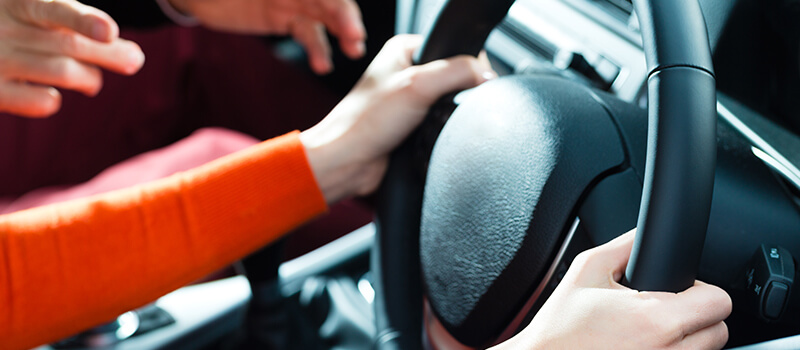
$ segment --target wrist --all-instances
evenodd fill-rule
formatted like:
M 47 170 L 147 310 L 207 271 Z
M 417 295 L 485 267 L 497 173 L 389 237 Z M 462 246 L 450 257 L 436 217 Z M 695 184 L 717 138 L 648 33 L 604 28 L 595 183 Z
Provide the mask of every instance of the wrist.
M 352 196 L 363 195 L 373 192 L 379 183 L 385 169 L 385 162 L 377 161 L 368 161 L 359 156 L 357 147 L 352 146 L 345 135 L 332 130 L 321 123 L 301 133 L 300 138 L 305 148 L 309 163 L 318 185 L 324 196 L 327 203 L 331 204 Z

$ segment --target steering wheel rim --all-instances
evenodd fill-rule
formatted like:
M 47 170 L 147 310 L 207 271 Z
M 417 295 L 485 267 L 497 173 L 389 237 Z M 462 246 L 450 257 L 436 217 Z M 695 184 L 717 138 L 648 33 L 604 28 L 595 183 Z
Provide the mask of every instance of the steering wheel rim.
M 625 276 L 626 285 L 638 290 L 678 292 L 691 286 L 696 276 L 708 221 L 716 156 L 716 99 L 710 49 L 703 15 L 696 0 L 663 1 L 657 0 L 633 0 L 639 18 L 648 68 L 649 122 L 647 161 L 638 224 L 639 229 Z M 393 154 L 387 176 L 378 192 L 377 213 L 378 235 L 372 259 L 376 293 L 376 320 L 379 332 L 378 348 L 419 348 L 421 339 L 422 291 L 419 280 L 419 222 L 427 161 L 419 159 L 430 155 L 430 149 L 447 117 L 455 107 L 449 96 L 439 102 L 421 128 Z M 477 55 L 491 30 L 504 16 L 512 4 L 513 0 L 450 0 L 444 6 L 415 59 L 420 64 L 460 54 Z

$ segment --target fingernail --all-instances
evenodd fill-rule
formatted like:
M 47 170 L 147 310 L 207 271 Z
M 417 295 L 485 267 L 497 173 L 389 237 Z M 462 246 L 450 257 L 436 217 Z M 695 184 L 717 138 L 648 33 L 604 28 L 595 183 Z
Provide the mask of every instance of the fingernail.
M 486 81 L 494 79 L 498 77 L 496 73 L 493 71 L 486 71 L 481 74 L 482 78 Z
M 51 87 L 47 92 L 49 98 L 39 107 L 42 109 L 37 117 L 42 118 L 49 117 L 56 113 L 60 110 L 62 97 L 60 93 L 56 89 Z
M 366 47 L 364 42 L 362 41 L 361 41 L 356 44 L 356 52 L 359 57 L 363 57 L 365 55 L 366 51 Z

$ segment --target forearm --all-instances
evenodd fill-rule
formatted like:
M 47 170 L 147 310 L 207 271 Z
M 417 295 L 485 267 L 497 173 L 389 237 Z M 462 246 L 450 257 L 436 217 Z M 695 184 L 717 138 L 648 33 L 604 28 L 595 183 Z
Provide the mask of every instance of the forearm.
M 0 298 L 11 302 L 0 311 L 0 342 L 9 348 L 26 348 L 54 340 L 110 319 L 122 312 L 137 307 L 242 257 L 325 210 L 325 204 L 309 168 L 302 145 L 295 134 L 266 142 L 218 160 L 196 169 L 145 185 L 76 201 L 38 208 L 0 217 L 0 246 L 3 256 L 0 280 Z

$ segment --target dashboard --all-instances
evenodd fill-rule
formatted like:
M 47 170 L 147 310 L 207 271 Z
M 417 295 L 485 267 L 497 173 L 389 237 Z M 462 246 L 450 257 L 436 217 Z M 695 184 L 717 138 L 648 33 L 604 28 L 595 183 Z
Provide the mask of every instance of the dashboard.
M 629 102 L 636 101 L 644 96 L 643 84 L 646 78 L 644 58 L 637 18 L 630 0 L 518 0 L 511 9 L 508 16 L 488 39 L 486 47 L 489 54 L 496 58 L 501 73 L 533 73 L 550 72 L 560 74 L 572 79 L 582 80 L 596 87 L 608 91 Z M 425 33 L 432 24 L 444 0 L 398 0 L 397 33 Z M 736 13 L 750 10 L 737 4 L 748 1 L 725 0 L 700 0 L 706 18 L 711 45 L 716 49 L 732 18 L 737 18 Z M 714 63 L 726 67 L 731 66 L 726 58 L 717 56 Z
M 800 21 L 792 20 L 800 17 L 800 1 L 792 0 L 699 0 L 706 20 L 718 84 L 718 108 L 720 119 L 730 124 L 768 156 L 766 162 L 788 183 L 792 192 L 800 193 L 800 106 L 797 102 L 800 87 Z M 518 0 L 511 8 L 508 15 L 490 35 L 485 47 L 494 67 L 500 75 L 515 74 L 554 74 L 609 92 L 623 100 L 645 108 L 647 104 L 646 82 L 647 74 L 637 18 L 631 0 Z M 396 33 L 427 33 L 445 0 L 397 0 Z
M 511 9 L 507 18 L 500 24 L 487 41 L 486 48 L 500 74 L 551 73 L 582 81 L 613 94 L 626 101 L 646 105 L 644 85 L 646 73 L 637 18 L 630 0 L 518 0 Z M 800 104 L 795 102 L 800 94 L 800 20 L 800 0 L 699 0 L 706 19 L 713 54 L 719 91 L 737 100 L 779 126 L 800 136 Z M 396 31 L 400 33 L 424 33 L 429 29 L 444 0 L 398 0 Z
M 558 74 L 608 91 L 629 102 L 636 100 L 643 92 L 642 87 L 647 74 L 637 26 L 638 22 L 632 14 L 632 4 L 623 0 L 597 1 L 573 0 L 522 0 L 516 2 L 506 18 L 490 36 L 486 45 L 487 51 L 492 58 L 496 69 L 502 74 L 528 74 L 535 73 Z M 425 33 L 432 24 L 443 2 L 438 0 L 423 0 L 416 3 L 407 0 L 408 21 L 398 20 L 398 32 Z

